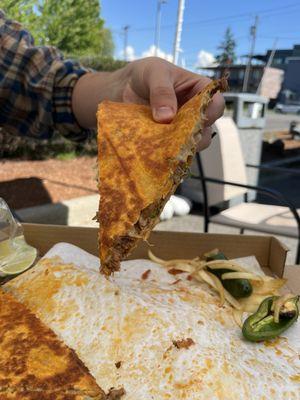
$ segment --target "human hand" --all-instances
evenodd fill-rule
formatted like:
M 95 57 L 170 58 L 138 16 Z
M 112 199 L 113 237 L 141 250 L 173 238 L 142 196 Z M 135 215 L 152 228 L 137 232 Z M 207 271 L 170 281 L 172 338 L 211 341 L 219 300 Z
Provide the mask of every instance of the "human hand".
M 96 73 L 89 73 L 80 78 L 73 91 L 73 110 L 80 125 L 84 127 L 96 127 L 96 112 L 98 104 L 104 99 L 150 105 L 154 120 L 161 123 L 168 123 L 172 121 L 179 107 L 204 88 L 210 82 L 209 78 L 185 70 L 157 57 L 151 57 L 131 62 L 121 69 L 111 73 L 100 72 Z M 207 119 L 198 147 L 199 151 L 210 145 L 212 129 L 209 127 L 223 114 L 225 102 L 222 95 L 217 93 L 208 107 L 206 115 Z
M 150 57 L 144 59 L 138 60 L 126 66 L 130 72 L 125 86 L 122 92 L 122 101 L 142 104 L 150 104 L 154 120 L 161 123 L 168 123 L 172 121 L 179 107 L 199 92 L 210 82 L 209 78 L 196 74 L 178 67 L 162 59 L 154 57 Z M 225 104 L 223 96 L 217 92 L 207 110 L 205 128 L 202 133 L 202 138 L 198 145 L 199 150 L 206 148 L 210 144 L 212 132 L 211 126 L 216 120 L 222 116 Z

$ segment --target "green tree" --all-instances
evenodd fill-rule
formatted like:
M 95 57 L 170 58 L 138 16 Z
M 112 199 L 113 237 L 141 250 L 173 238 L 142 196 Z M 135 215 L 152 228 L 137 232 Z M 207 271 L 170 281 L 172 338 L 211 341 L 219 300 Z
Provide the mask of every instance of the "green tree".
M 12 0 L 1 0 L 1 6 L 10 18 L 16 19 L 24 24 L 25 28 L 28 28 L 33 35 L 38 45 L 52 45 L 58 48 L 63 52 L 67 54 L 85 55 L 86 54 L 95 54 L 107 57 L 112 56 L 114 47 L 111 32 L 106 28 L 104 28 L 104 22 L 100 15 L 100 5 L 99 0 Z
M 113 56 L 114 44 L 112 34 L 110 30 L 106 28 L 103 28 L 101 31 L 101 38 L 99 55 L 104 58 L 112 57 Z
M 225 32 L 224 38 L 223 40 L 218 47 L 218 50 L 221 52 L 216 56 L 216 60 L 221 64 L 225 64 L 229 65 L 234 63 L 235 62 L 237 57 L 235 52 L 236 46 L 236 42 L 230 27 L 228 27 Z
M 7 13 L 8 13 L 10 17 L 18 17 L 18 20 L 22 19 L 28 15 L 32 14 L 35 1 L 29 0 L 1 0 L 1 9 L 2 9 Z
M 9 18 L 13 19 L 23 24 L 25 28 L 29 30 L 35 37 L 37 33 L 37 16 L 34 10 L 35 5 L 37 1 L 31 0 L 1 0 L 0 9 L 3 9 L 6 14 Z

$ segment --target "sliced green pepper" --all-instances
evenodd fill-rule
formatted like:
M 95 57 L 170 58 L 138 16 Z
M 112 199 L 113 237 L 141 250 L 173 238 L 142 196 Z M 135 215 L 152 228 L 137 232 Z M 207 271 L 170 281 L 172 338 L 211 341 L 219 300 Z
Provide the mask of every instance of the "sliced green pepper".
M 248 279 L 234 279 L 222 280 L 222 274 L 229 272 L 237 272 L 230 269 L 214 269 L 207 267 L 207 270 L 212 273 L 220 279 L 223 286 L 235 299 L 249 297 L 252 293 L 252 285 Z M 226 256 L 222 252 L 218 251 L 212 251 L 212 252 L 204 254 L 205 261 L 222 260 L 227 260 Z
M 290 327 L 297 319 L 299 315 L 298 302 L 300 296 L 295 296 L 294 298 L 287 300 L 279 314 L 279 322 L 275 323 L 272 308 L 274 301 L 278 299 L 278 296 L 273 296 L 265 299 L 260 305 L 257 311 L 246 319 L 243 325 L 242 330 L 243 335 L 247 340 L 255 342 L 271 339 L 279 335 Z

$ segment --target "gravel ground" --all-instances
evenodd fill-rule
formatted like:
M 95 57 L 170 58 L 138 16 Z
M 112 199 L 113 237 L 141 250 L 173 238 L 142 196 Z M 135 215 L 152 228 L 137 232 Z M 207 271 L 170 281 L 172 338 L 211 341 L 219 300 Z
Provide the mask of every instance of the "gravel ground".
M 57 202 L 77 197 L 90 195 L 98 192 L 95 178 L 96 174 L 95 166 L 96 164 L 96 158 L 83 157 L 70 160 L 58 160 L 54 159 L 39 161 L 18 161 L 4 160 L 0 161 L 0 197 L 4 198 L 12 209 L 16 209 Z

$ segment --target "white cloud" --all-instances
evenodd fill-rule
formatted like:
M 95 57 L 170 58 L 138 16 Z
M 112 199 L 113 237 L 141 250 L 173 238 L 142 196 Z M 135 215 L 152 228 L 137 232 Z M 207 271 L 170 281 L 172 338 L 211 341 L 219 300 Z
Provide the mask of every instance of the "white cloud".
M 157 56 L 168 61 L 172 62 L 173 58 L 172 54 L 164 52 L 161 48 L 157 48 L 157 52 L 155 52 L 155 45 L 151 45 L 147 50 L 143 51 L 141 55 L 137 55 L 133 46 L 128 45 L 126 48 L 126 59 L 129 61 L 133 61 L 137 59 L 153 56 Z M 124 59 L 124 50 L 123 50 L 119 52 L 121 59 Z
M 164 51 L 159 48 L 157 48 L 157 51 L 155 55 L 155 51 L 156 47 L 155 45 L 151 45 L 148 50 L 144 51 L 141 56 L 141 58 L 152 56 L 156 55 L 157 56 L 166 60 L 172 62 L 173 58 L 172 54 L 164 52 Z
M 164 51 L 160 48 L 157 48 L 157 52 L 155 52 L 155 45 L 151 45 L 148 49 L 144 51 L 140 54 L 136 54 L 135 47 L 128 45 L 126 49 L 126 57 L 128 61 L 132 61 L 146 57 L 157 56 L 170 62 L 174 61 L 173 60 L 173 55 Z M 209 74 L 209 72 L 204 70 L 202 72 L 201 69 L 206 67 L 216 65 L 216 60 L 213 54 L 204 50 L 200 50 L 197 56 L 197 60 L 192 70 L 196 69 L 198 73 L 202 73 Z M 181 59 L 180 66 L 187 69 L 186 62 L 184 56 L 182 56 Z M 122 50 L 119 54 L 120 58 L 124 60 L 124 51 Z
M 208 52 L 204 50 L 202 50 L 198 53 L 197 60 L 197 67 L 203 68 L 214 65 L 214 64 L 216 61 L 216 60 L 213 54 Z
M 135 50 L 132 46 L 127 46 L 126 51 L 127 59 L 128 61 L 132 61 L 136 59 Z
M 135 48 L 129 45 L 126 48 L 126 58 L 128 61 L 132 61 L 138 58 L 135 53 Z M 124 59 L 124 51 L 123 49 L 120 53 L 121 58 Z

